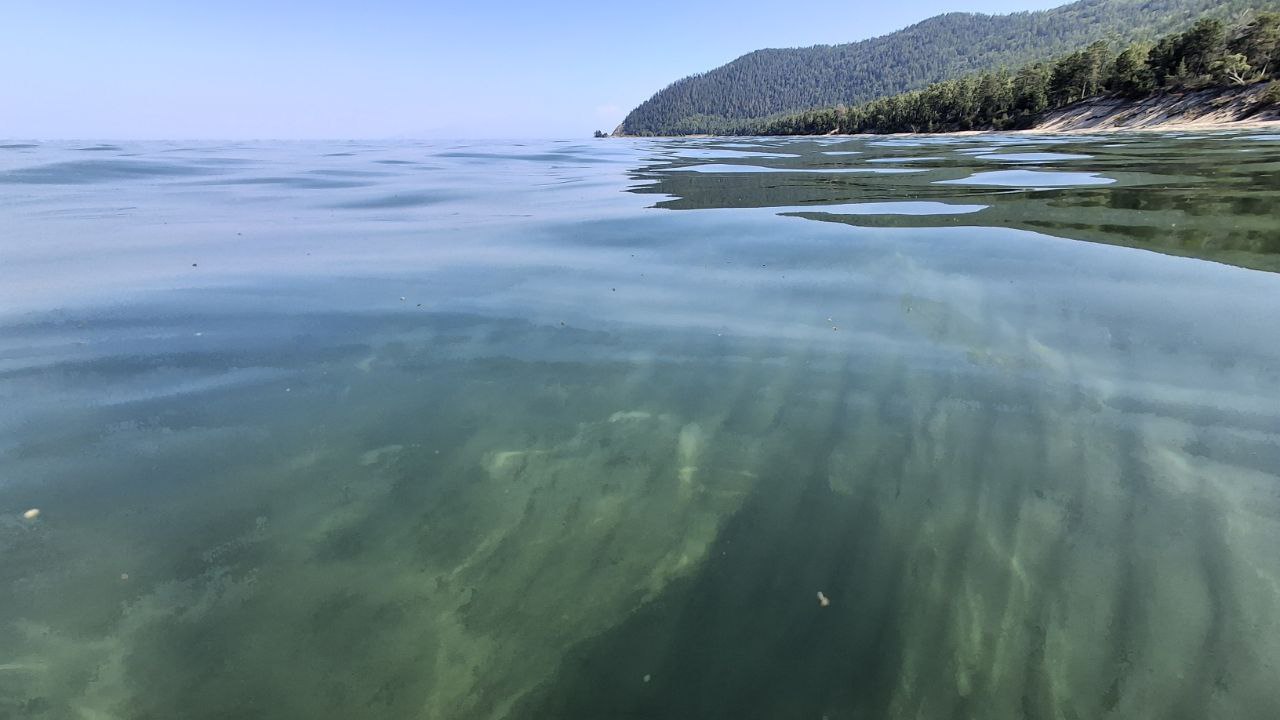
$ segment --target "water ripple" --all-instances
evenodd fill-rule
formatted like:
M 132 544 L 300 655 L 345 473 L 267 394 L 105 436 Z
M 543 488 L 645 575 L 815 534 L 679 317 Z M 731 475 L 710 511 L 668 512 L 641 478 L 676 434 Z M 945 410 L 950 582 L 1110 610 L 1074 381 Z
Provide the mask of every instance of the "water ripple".
M 173 163 L 154 161 L 112 159 L 103 160 L 65 161 L 0 172 L 0 183 L 23 184 L 80 184 L 107 183 L 121 180 L 201 175 L 208 174 L 207 170 L 189 163 Z

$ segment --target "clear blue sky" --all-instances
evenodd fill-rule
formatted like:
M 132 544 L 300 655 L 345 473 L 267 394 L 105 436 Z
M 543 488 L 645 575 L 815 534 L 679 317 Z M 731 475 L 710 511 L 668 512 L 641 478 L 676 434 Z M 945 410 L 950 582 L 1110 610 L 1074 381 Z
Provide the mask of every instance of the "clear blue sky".
M 846 42 L 882 34 L 936 14 L 956 10 L 1002 12 L 1058 6 L 1062 0 L 922 0 L 914 2 L 866 2 L 842 0 L 700 2 L 696 0 L 651 0 L 647 2 L 499 0 L 242 1 L 4 0 L 0 17 L 0 138 L 228 138 L 576 137 L 614 127 L 629 109 L 674 79 L 714 67 L 756 48 Z

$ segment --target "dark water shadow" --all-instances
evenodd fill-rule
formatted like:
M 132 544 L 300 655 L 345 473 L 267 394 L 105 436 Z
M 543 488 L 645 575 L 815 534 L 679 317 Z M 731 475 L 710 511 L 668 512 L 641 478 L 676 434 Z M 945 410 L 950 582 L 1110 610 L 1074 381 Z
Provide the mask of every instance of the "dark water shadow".
M 208 174 L 208 170 L 191 164 L 115 159 L 111 160 L 92 160 L 60 162 L 0 172 L 0 184 L 83 184 L 106 183 L 124 180 L 189 176 Z
M 898 666 L 901 582 L 880 583 L 871 593 L 862 585 L 869 578 L 904 578 L 885 566 L 894 554 L 876 552 L 867 544 L 884 535 L 874 504 L 832 492 L 827 482 L 832 452 L 844 435 L 848 373 L 845 384 L 833 402 L 817 407 L 784 409 L 772 424 L 806 423 L 806 430 L 787 433 L 800 447 L 761 470 L 763 485 L 724 526 L 697 575 L 681 579 L 610 631 L 572 649 L 554 677 L 513 712 L 512 717 L 567 718 L 738 718 L 823 717 L 840 710 L 840 717 L 881 717 L 887 709 Z M 821 608 L 816 593 L 821 590 L 832 599 L 833 607 Z
M 293 189 L 309 190 L 314 189 L 344 189 L 362 187 L 366 187 L 374 183 L 365 181 L 332 179 L 328 179 L 320 177 L 243 177 L 206 181 L 201 181 L 194 184 L 211 185 L 248 185 L 278 186 Z
M 368 198 L 332 205 L 331 207 L 346 209 L 389 209 L 423 207 L 440 203 L 452 197 L 451 195 L 444 193 L 415 193 L 409 192 Z
M 868 717 L 879 717 L 886 708 L 895 670 L 897 587 L 878 588 L 874 606 L 859 606 L 862 621 L 818 607 L 814 588 L 820 587 L 838 603 L 857 603 L 859 566 L 867 558 L 858 551 L 860 533 L 876 521 L 867 509 L 833 496 L 816 475 L 801 479 L 788 503 L 761 494 L 735 517 L 711 550 L 712 559 L 698 576 L 676 583 L 660 599 L 636 612 L 620 627 L 572 650 L 554 680 L 513 715 L 518 717 L 731 718 L 820 717 L 834 709 L 856 707 Z M 784 520 L 803 524 L 803 530 L 781 536 L 756 530 L 761 526 L 775 526 Z M 774 563 L 760 563 L 763 557 L 775 557 Z

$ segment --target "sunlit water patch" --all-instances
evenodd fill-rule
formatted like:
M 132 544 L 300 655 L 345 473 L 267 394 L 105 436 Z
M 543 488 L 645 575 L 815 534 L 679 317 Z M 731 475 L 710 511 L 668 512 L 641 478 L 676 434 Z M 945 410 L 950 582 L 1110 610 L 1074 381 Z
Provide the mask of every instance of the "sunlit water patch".
M 1191 140 L 1154 136 L 1091 138 L 1014 135 L 895 139 L 617 140 L 540 143 L 144 143 L 16 145 L 0 157 L 0 714 L 3 718 L 935 718 L 1264 718 L 1280 716 L 1280 410 L 1279 274 L 1275 176 L 1280 147 L 1246 136 Z M 986 156 L 1035 148 L 1071 170 L 993 170 Z M 857 167 L 860 152 L 879 160 L 943 158 L 915 168 Z

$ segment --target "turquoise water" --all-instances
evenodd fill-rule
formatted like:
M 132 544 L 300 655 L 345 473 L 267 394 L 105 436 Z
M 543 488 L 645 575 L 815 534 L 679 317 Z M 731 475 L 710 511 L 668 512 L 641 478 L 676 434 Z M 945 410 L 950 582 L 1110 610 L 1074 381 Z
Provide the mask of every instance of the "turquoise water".
M 1280 715 L 1280 274 L 1280 141 L 1274 136 L 1116 135 L 446 143 L 5 143 L 0 154 L 0 718 L 1262 718 Z

